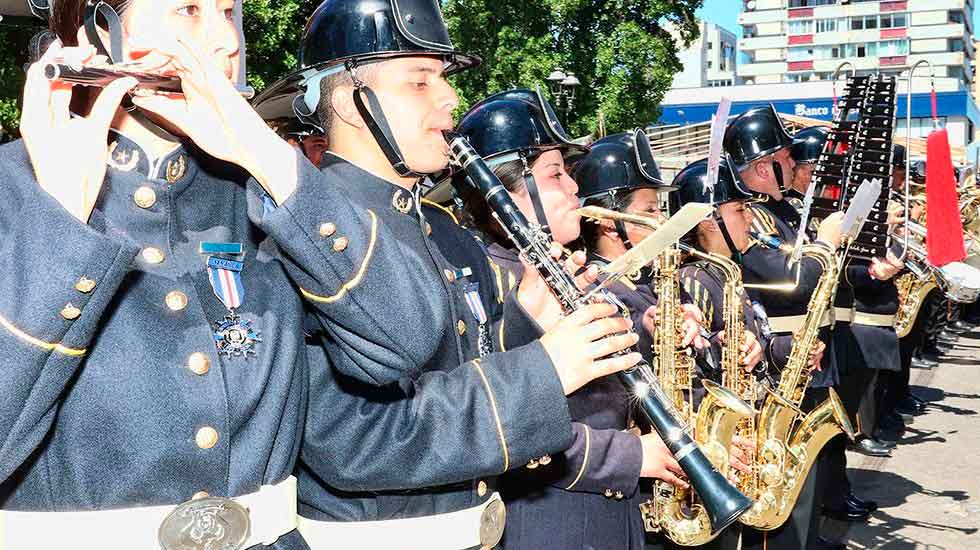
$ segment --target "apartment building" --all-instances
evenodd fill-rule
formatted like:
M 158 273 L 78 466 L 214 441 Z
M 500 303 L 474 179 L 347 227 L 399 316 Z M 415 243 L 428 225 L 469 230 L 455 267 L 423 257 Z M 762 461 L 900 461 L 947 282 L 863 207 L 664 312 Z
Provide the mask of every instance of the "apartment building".
M 737 38 L 734 32 L 712 23 L 700 21 L 700 37 L 687 48 L 679 52 L 678 56 L 684 68 L 674 77 L 673 88 L 690 88 L 728 86 L 737 84 L 736 69 L 736 60 Z
M 972 83 L 972 62 L 975 56 L 972 33 L 973 0 L 747 0 L 738 19 L 744 35 L 738 46 L 748 61 L 739 65 L 738 74 L 746 83 L 759 84 L 829 80 L 838 66 L 846 60 L 860 72 L 900 73 L 923 59 L 932 63 L 936 76 L 961 79 L 968 88 Z

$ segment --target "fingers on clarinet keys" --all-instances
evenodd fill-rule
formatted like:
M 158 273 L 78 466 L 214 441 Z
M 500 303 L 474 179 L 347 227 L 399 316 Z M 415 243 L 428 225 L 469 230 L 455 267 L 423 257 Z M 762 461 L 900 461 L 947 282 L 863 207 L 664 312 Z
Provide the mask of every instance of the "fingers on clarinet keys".
M 627 319 L 617 315 L 617 309 L 609 303 L 590 304 L 580 309 L 559 322 L 541 338 L 542 345 L 552 361 L 566 396 L 594 379 L 630 368 L 641 360 L 639 353 L 614 355 L 632 347 L 639 339 L 636 334 L 628 332 L 631 322 Z

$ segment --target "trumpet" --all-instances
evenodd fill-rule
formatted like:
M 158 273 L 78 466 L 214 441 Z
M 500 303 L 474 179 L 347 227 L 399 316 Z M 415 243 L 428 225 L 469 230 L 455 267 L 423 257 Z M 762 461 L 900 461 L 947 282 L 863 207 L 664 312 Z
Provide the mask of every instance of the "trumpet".
M 65 82 L 84 86 L 104 88 L 114 81 L 122 78 L 129 77 L 135 78 L 138 82 L 136 90 L 138 96 L 139 90 L 183 94 L 181 79 L 176 76 L 159 75 L 116 68 L 102 68 L 84 67 L 78 68 L 63 64 L 55 63 L 50 63 L 44 66 L 44 75 L 48 80 Z M 236 86 L 236 91 L 246 99 L 250 99 L 255 96 L 255 91 L 250 86 Z

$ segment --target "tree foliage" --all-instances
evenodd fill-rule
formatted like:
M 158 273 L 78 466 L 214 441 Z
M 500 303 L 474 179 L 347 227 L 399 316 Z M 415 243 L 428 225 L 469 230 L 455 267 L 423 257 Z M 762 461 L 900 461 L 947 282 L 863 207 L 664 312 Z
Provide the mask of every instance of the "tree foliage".
M 581 80 L 569 126 L 571 133 L 581 134 L 596 131 L 600 110 L 607 131 L 615 133 L 656 120 L 659 103 L 681 65 L 675 53 L 697 37 L 699 30 L 694 14 L 704 0 L 446 0 L 445 13 L 456 47 L 479 54 L 486 62 L 480 67 L 457 76 L 456 82 L 464 107 L 492 93 L 517 86 L 546 88 L 546 77 L 555 67 L 573 73 Z M 673 39 L 667 25 L 676 27 L 679 40 Z

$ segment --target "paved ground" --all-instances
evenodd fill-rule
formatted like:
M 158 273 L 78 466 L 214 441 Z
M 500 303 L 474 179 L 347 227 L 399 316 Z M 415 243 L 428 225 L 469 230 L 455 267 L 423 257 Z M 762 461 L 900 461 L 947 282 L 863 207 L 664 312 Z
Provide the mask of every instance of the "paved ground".
M 878 501 L 880 508 L 868 523 L 849 525 L 827 519 L 823 532 L 849 542 L 847 547 L 859 550 L 881 549 L 892 550 L 980 550 L 980 331 L 962 335 L 953 351 L 941 361 L 940 366 L 931 370 L 912 369 L 912 391 L 930 403 L 926 414 L 915 417 L 890 458 L 874 458 L 848 452 L 849 472 L 857 495 Z

